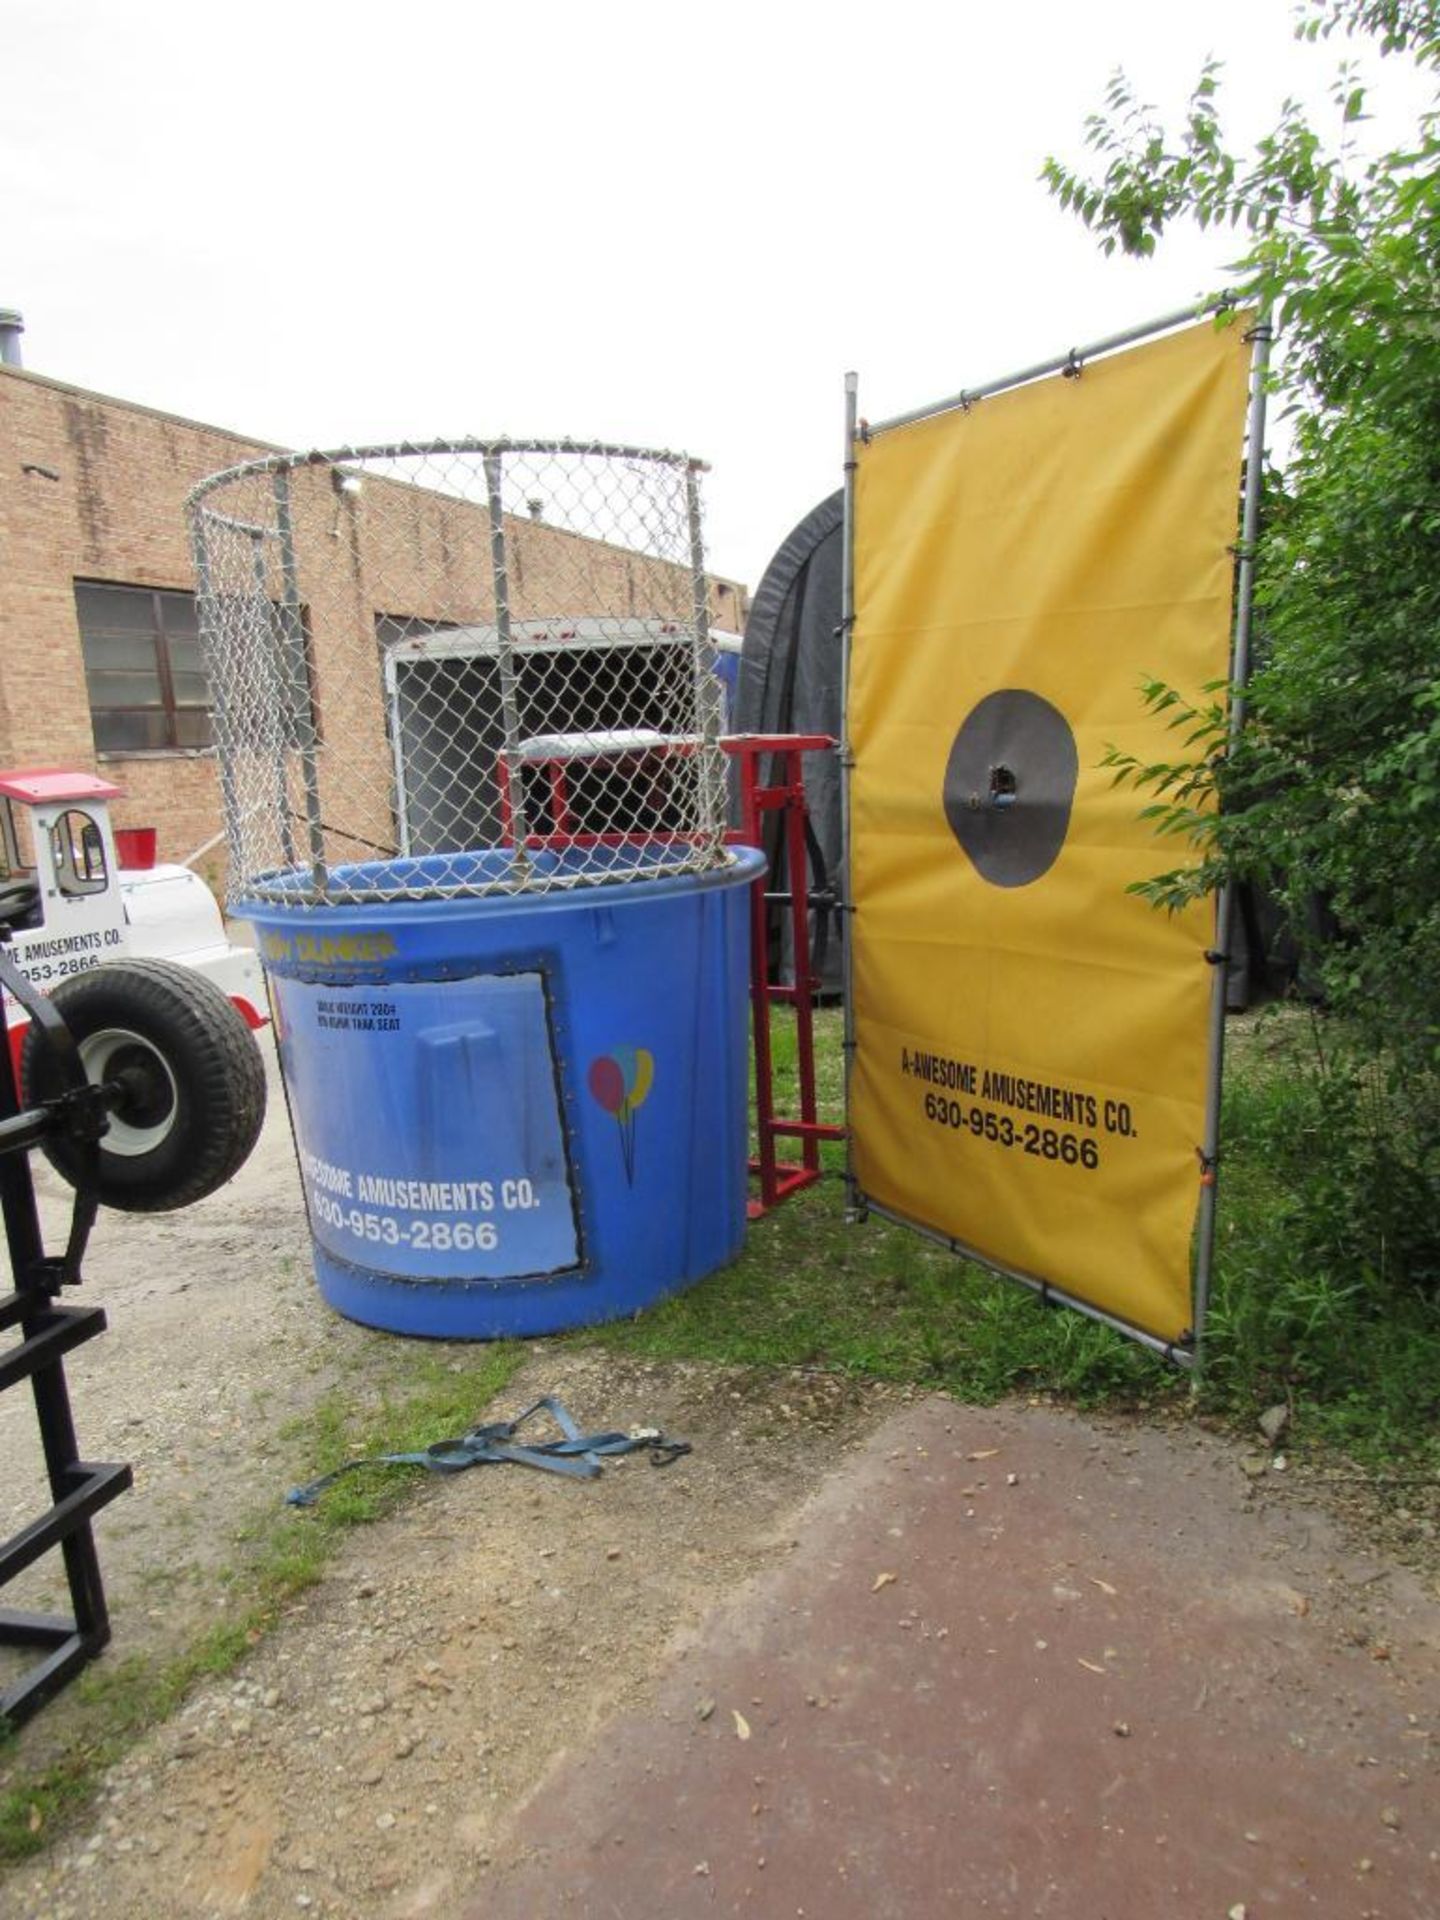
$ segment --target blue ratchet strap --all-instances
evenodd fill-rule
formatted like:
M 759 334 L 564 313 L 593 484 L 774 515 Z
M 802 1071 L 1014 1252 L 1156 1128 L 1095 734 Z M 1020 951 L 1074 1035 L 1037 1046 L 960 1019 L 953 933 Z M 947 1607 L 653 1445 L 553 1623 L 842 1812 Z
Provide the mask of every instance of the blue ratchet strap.
M 653 1466 L 667 1465 L 691 1451 L 687 1442 L 668 1440 L 660 1429 L 640 1428 L 631 1433 L 614 1431 L 583 1434 L 561 1402 L 546 1395 L 511 1420 L 476 1426 L 458 1438 L 442 1440 L 420 1451 L 388 1453 L 351 1460 L 333 1471 L 287 1493 L 284 1504 L 297 1507 L 311 1507 L 325 1489 L 346 1474 L 370 1465 L 415 1465 L 440 1473 L 453 1473 L 481 1464 L 517 1464 L 587 1480 L 601 1475 L 601 1458 L 648 1449 Z M 550 1413 L 564 1438 L 527 1445 L 514 1442 L 515 1433 L 529 1420 L 541 1411 Z

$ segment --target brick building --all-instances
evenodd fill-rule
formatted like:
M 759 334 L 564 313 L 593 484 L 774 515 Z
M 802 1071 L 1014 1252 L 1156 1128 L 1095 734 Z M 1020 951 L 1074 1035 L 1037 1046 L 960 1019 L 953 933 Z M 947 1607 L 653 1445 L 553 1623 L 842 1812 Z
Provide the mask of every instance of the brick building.
M 195 483 L 213 473 L 277 449 L 241 436 L 64 384 L 13 365 L 0 364 L 0 766 L 67 765 L 101 772 L 126 792 L 114 808 L 118 824 L 156 826 L 161 859 L 186 860 L 221 831 L 220 789 L 211 737 L 211 693 L 198 649 L 192 563 L 183 501 Z M 425 618 L 432 603 L 453 607 L 456 587 L 428 574 L 426 554 L 416 551 L 412 603 L 365 605 L 363 617 L 378 624 L 401 613 Z M 514 535 L 533 572 L 558 555 L 572 574 L 575 533 L 522 521 Z M 746 598 L 743 586 L 711 577 L 712 621 L 720 630 L 742 630 Z M 606 548 L 597 552 L 594 571 L 613 596 L 624 591 L 625 558 Z M 356 517 L 353 569 L 357 606 L 376 567 Z M 194 862 L 214 887 L 223 882 L 224 849 L 219 844 Z M 437 501 L 436 524 L 477 509 Z M 383 724 L 379 703 L 365 691 L 366 730 Z M 387 555 L 384 572 L 392 588 L 398 567 Z M 477 614 L 483 618 L 483 590 L 476 589 Z

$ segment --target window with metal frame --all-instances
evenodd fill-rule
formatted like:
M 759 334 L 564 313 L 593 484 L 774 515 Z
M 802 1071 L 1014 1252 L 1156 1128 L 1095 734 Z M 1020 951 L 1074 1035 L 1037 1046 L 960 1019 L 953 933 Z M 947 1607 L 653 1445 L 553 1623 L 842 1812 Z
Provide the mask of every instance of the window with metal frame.
M 51 830 L 53 866 L 59 891 L 65 898 L 105 892 L 109 883 L 108 868 L 101 829 L 93 816 L 78 808 L 69 808 L 55 823 Z
M 212 743 L 212 694 L 200 652 L 194 595 L 185 592 L 76 581 L 75 595 L 96 748 L 100 752 L 157 751 L 208 748 Z

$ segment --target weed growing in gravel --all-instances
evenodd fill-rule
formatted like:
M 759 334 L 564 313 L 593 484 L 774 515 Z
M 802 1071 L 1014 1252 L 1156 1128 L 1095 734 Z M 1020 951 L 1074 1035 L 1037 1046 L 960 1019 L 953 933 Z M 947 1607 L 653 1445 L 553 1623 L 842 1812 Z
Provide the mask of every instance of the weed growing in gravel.
M 88 1803 L 102 1775 L 137 1737 L 172 1714 L 198 1683 L 229 1673 L 262 1638 L 293 1598 L 320 1579 L 328 1562 L 351 1529 L 390 1511 L 422 1469 L 356 1473 L 338 1484 L 313 1508 L 300 1511 L 281 1507 L 282 1475 L 312 1478 L 357 1455 L 414 1449 L 472 1426 L 520 1365 L 521 1352 L 511 1346 L 402 1346 L 378 1334 L 351 1378 L 281 1430 L 276 1503 L 237 1532 L 237 1558 L 216 1579 L 227 1618 L 171 1657 L 104 1658 L 79 1679 L 65 1705 L 77 1723 L 61 1757 L 41 1766 L 14 1759 L 17 1736 L 8 1735 L 0 1747 L 0 1863 L 21 1860 L 51 1842 L 57 1828 Z

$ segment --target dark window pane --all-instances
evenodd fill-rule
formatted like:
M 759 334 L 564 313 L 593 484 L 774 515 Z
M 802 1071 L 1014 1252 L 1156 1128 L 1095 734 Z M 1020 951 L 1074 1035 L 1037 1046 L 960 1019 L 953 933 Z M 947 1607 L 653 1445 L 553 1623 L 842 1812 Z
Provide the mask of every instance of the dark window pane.
M 169 592 L 158 595 L 165 632 L 172 642 L 181 637 L 194 637 L 198 632 L 195 600 L 191 595 Z
M 178 673 L 187 673 L 204 677 L 204 667 L 198 640 L 194 638 L 176 638 L 172 635 L 168 641 L 172 669 Z
M 148 590 L 77 583 L 75 591 L 77 607 L 82 633 L 94 628 L 103 628 L 153 633 L 156 626 L 155 595 Z
M 99 631 L 83 635 L 83 650 L 86 663 L 88 667 L 137 671 L 155 671 L 156 653 L 154 638 L 149 635 Z
M 163 704 L 157 675 L 91 671 L 86 675 L 91 705 L 95 708 L 159 706 Z
M 182 747 L 196 748 L 210 745 L 213 739 L 210 712 L 203 708 L 182 708 L 176 710 L 175 719 L 177 744 Z
M 153 750 L 167 747 L 172 744 L 167 735 L 166 718 L 163 712 L 122 712 L 111 710 L 97 710 L 92 715 L 97 749 L 107 751 Z

